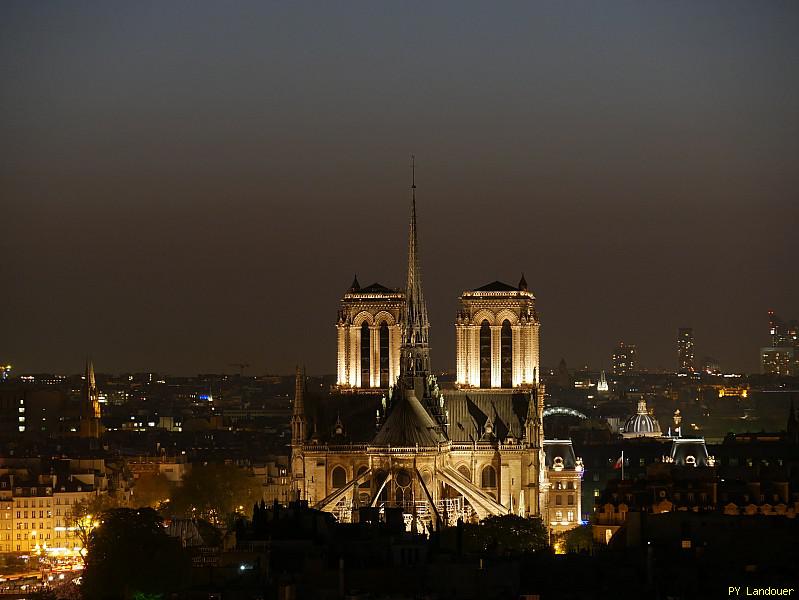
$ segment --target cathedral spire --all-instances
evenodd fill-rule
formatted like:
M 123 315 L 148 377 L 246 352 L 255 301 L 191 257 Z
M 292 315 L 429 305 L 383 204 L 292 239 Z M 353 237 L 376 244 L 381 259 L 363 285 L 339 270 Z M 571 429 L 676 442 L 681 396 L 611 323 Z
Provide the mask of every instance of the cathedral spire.
M 412 156 L 411 214 L 409 228 L 407 285 L 406 290 L 406 304 L 403 316 L 403 331 L 401 353 L 401 374 L 406 375 L 417 376 L 428 375 L 430 370 L 429 361 L 429 340 L 428 336 L 429 324 L 426 306 L 422 290 L 421 277 L 418 255 L 418 241 L 416 211 L 415 184 L 415 157 Z
M 100 433 L 100 421 L 101 413 L 99 401 L 99 395 L 97 387 L 93 363 L 87 356 L 85 370 L 85 383 L 84 396 L 82 400 L 80 414 L 80 433 L 81 437 L 99 437 Z

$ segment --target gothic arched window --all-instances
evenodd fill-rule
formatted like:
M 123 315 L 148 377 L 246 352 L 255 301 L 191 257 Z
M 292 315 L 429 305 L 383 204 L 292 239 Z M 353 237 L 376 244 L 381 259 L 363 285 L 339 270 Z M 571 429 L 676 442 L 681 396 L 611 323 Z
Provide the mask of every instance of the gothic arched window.
M 503 321 L 501 329 L 501 350 L 500 354 L 501 376 L 501 388 L 512 388 L 512 364 L 513 360 L 512 353 L 512 331 L 510 323 L 507 319 Z
M 466 480 L 471 481 L 471 474 L 469 469 L 466 465 L 462 465 L 458 467 L 458 471 Z
M 361 338 L 360 342 L 361 360 L 361 387 L 371 387 L 370 376 L 370 353 L 371 348 L 370 329 L 368 323 L 364 322 L 361 327 Z
M 389 387 L 389 362 L 390 358 L 389 341 L 389 330 L 387 322 L 383 321 L 379 329 L 379 353 L 380 381 L 379 383 L 380 387 L 385 388 Z
M 497 484 L 496 471 L 494 467 L 489 465 L 482 470 L 481 481 L 481 487 L 486 488 L 496 488 Z
M 345 486 L 346 482 L 346 470 L 341 466 L 337 466 L 332 470 L 331 477 L 331 484 L 334 489 L 339 489 Z
M 491 329 L 488 320 L 484 320 L 481 324 L 479 336 L 480 340 L 479 345 L 480 388 L 491 388 Z

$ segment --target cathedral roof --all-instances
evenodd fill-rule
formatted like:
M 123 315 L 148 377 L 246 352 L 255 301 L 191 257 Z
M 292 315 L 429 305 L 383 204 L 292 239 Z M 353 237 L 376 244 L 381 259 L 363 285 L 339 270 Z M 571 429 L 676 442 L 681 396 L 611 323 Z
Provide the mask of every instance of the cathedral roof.
M 501 292 L 505 291 L 509 292 L 518 291 L 520 289 L 510 285 L 499 281 L 495 281 L 493 282 L 477 288 L 473 291 L 488 291 Z
M 448 391 L 445 395 L 445 407 L 449 414 L 448 436 L 451 440 L 457 442 L 468 442 L 479 441 L 483 435 L 486 423 L 490 419 L 494 436 L 502 441 L 510 437 L 518 439 L 524 436 L 524 425 L 529 404 L 529 393 L 519 392 L 507 393 Z
M 360 289 L 358 293 L 391 293 L 399 291 L 396 289 L 386 287 L 376 282 L 370 285 Z
M 381 407 L 381 400 L 379 395 L 369 394 L 347 394 L 333 393 L 326 397 L 306 395 L 306 413 L 308 417 L 308 424 L 309 434 L 316 425 L 316 441 L 320 443 L 352 443 L 361 444 L 370 442 L 374 435 L 376 423 L 376 411 Z M 343 427 L 343 434 L 336 436 L 336 425 L 339 421 Z
M 373 444 L 382 446 L 413 447 L 417 445 L 423 447 L 437 447 L 439 443 L 446 440 L 439 430 L 435 421 L 417 398 L 411 389 L 398 398 L 391 407 L 388 416 L 373 440 Z

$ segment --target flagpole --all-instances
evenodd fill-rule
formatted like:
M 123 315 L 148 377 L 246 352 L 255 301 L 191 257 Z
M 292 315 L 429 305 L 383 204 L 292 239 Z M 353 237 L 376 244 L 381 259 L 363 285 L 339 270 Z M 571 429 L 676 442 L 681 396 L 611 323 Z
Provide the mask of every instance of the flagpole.
M 621 456 L 621 479 L 623 482 L 624 478 L 624 453 L 622 449 Z

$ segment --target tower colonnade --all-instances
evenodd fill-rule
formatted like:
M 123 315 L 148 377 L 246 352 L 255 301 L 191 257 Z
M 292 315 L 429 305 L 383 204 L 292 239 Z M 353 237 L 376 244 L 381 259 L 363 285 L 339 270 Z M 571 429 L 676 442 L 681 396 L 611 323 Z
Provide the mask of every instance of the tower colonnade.
M 405 297 L 402 291 L 391 289 L 376 283 L 361 289 L 356 279 L 342 300 L 337 323 L 337 385 L 344 389 L 386 388 L 395 382 L 399 374 L 401 331 L 400 319 Z
M 537 383 L 539 375 L 539 334 L 540 324 L 535 309 L 535 299 L 522 277 L 519 286 L 515 288 L 507 284 L 495 282 L 474 290 L 466 291 L 460 296 L 460 308 L 455 322 L 456 334 L 456 383 L 463 388 L 511 388 L 532 386 Z

